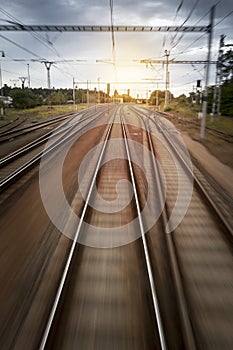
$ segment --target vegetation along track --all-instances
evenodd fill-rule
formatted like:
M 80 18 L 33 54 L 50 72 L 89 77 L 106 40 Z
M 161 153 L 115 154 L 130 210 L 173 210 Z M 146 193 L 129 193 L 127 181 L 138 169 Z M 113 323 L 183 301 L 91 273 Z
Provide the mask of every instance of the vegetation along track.
M 181 118 L 177 116 L 172 115 L 168 113 L 162 112 L 159 113 L 164 116 L 170 120 L 170 121 L 179 125 L 180 126 L 184 125 L 190 128 L 191 127 L 193 127 L 199 131 L 200 129 L 200 121 L 196 120 L 185 120 L 185 117 Z M 229 143 L 233 143 L 233 135 L 216 129 L 214 127 L 206 126 L 206 132 L 221 139 Z

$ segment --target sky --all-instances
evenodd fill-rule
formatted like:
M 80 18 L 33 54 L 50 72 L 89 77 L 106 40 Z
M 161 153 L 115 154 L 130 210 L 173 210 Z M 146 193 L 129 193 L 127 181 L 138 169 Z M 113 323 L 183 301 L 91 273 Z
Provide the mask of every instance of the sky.
M 165 49 L 169 52 L 169 59 L 186 60 L 206 60 L 207 54 L 208 35 L 201 33 L 152 33 L 114 33 L 115 47 L 116 69 L 110 64 L 103 61 L 112 60 L 112 37 L 110 32 L 104 33 L 77 33 L 41 32 L 37 33 L 23 32 L 10 32 L 0 31 L 0 52 L 4 50 L 5 56 L 1 58 L 2 83 L 11 86 L 20 86 L 20 77 L 27 77 L 29 68 L 31 87 L 47 87 L 47 72 L 43 63 L 29 60 L 42 58 L 49 61 L 80 60 L 80 62 L 60 63 L 53 64 L 50 71 L 51 75 L 51 86 L 57 88 L 72 88 L 73 78 L 78 88 L 86 88 L 87 82 L 90 89 L 96 87 L 106 91 L 106 82 L 117 82 L 111 84 L 111 92 L 116 88 L 119 93 L 126 93 L 129 87 L 131 95 L 147 97 L 154 90 L 158 88 L 164 91 L 165 69 L 162 65 L 147 66 L 138 62 L 142 59 L 164 59 Z M 226 35 L 225 44 L 233 44 L 233 7 L 232 0 L 160 0 L 113 0 L 113 25 L 149 25 L 153 26 L 170 25 L 180 26 L 185 22 L 185 26 L 206 25 L 210 24 L 210 7 L 217 4 L 215 12 L 212 52 L 212 61 L 217 59 L 220 35 Z M 104 0 L 1 0 L 0 7 L 0 24 L 7 24 L 11 21 L 27 24 L 100 25 L 111 25 L 110 0 Z M 205 65 L 184 65 L 169 64 L 170 78 L 170 90 L 176 97 L 183 93 L 188 95 L 200 79 L 204 86 Z M 215 65 L 211 65 L 209 84 L 214 84 L 215 78 Z M 14 59 L 25 59 L 25 61 L 18 62 Z M 128 84 L 131 82 L 141 82 L 141 84 Z M 25 51 L 14 43 L 30 51 Z M 123 81 L 129 83 L 121 85 Z

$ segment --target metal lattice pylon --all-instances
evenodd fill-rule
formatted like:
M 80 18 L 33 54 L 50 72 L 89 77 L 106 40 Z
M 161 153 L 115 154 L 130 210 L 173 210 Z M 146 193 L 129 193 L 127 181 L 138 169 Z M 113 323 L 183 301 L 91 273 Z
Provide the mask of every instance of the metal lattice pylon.
M 223 51 L 225 35 L 221 35 L 220 39 L 219 48 L 218 58 L 216 68 L 216 77 L 214 91 L 212 108 L 212 112 L 213 116 L 219 116 L 220 114 L 220 110 L 221 94 L 222 74 L 222 65 Z

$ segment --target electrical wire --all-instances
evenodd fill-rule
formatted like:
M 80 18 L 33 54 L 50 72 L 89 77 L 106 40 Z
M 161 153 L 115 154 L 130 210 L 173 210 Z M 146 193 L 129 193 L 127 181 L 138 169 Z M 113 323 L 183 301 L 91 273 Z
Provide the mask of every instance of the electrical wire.
M 47 48 L 53 51 L 57 56 L 63 60 L 65 60 L 64 59 L 59 53 L 52 42 L 51 41 L 47 39 L 47 40 L 41 35 L 40 34 L 35 32 L 36 31 L 32 31 L 28 33 L 41 43 Z M 17 18 L 2 8 L 0 8 L 0 12 L 1 12 L 8 17 L 14 21 L 15 22 L 8 21 L 6 21 L 23 27 L 25 24 Z M 70 67 L 67 65 L 68 71 L 69 69 Z M 69 74 L 68 72 L 66 73 Z
M 173 21 L 173 25 L 174 27 L 175 23 L 177 16 L 183 5 L 184 1 L 185 0 L 181 0 L 181 1 L 178 6 L 175 13 Z M 160 57 L 161 56 L 164 50 L 165 45 L 167 40 L 167 32 L 165 32 L 163 36 L 163 39 L 161 51 Z M 171 39 L 171 43 L 172 41 L 174 39 Z
M 23 50 L 28 53 L 38 58 L 36 59 L 38 60 L 32 60 L 35 61 L 41 62 L 43 61 L 47 61 L 46 59 L 39 56 L 30 50 L 24 47 L 10 39 L 0 34 L 0 37 L 5 40 L 9 42 Z M 63 70 L 58 68 L 59 67 L 55 67 L 63 73 L 69 75 L 73 77 L 71 74 Z
M 176 59 L 182 54 L 187 52 L 187 48 L 188 49 L 194 44 L 206 35 L 206 33 L 203 33 L 201 36 L 196 39 L 190 44 L 180 53 L 173 59 Z M 220 21 L 213 25 L 215 26 L 212 27 L 215 27 L 221 23 L 233 13 L 233 10 L 231 11 L 223 17 Z M 200 20 L 204 18 L 205 16 L 209 14 L 210 10 L 195 24 L 195 25 L 200 22 Z M 221 3 L 223 1 L 221 0 L 217 3 L 217 5 Z
M 184 35 L 184 33 L 182 34 L 181 35 L 175 43 L 175 38 L 177 37 L 178 33 L 177 31 L 173 37 L 170 44 L 171 45 L 170 54 L 172 50 L 179 44 L 182 39 Z M 200 0 L 196 0 L 191 10 L 186 18 L 183 22 L 179 27 L 180 28 L 182 28 L 184 25 L 191 17 Z
M 187 51 L 182 51 L 173 53 L 172 55 L 175 55 L 176 58 L 182 55 L 183 54 L 190 53 L 194 51 L 205 49 L 205 47 L 203 46 L 201 47 L 197 48 L 199 49 L 195 48 L 194 49 Z
M 179 4 L 177 9 L 175 15 L 173 22 L 175 23 L 177 16 L 183 5 L 184 0 L 181 0 L 180 4 Z
M 28 49 L 24 47 L 10 39 L 6 37 L 1 34 L 0 33 L 0 37 L 5 40 L 16 46 L 21 49 L 30 54 L 36 57 L 41 60 L 43 60 L 45 59 L 41 57 L 35 53 Z
M 194 64 L 191 64 L 193 68 L 193 72 L 194 71 L 201 75 L 201 76 L 204 80 L 204 74 L 201 74 L 201 72 L 203 69 L 203 67 L 198 70 L 195 66 Z
M 115 39 L 114 31 L 113 18 L 113 0 L 110 0 L 110 15 L 111 29 L 112 45 L 112 56 L 114 72 L 115 77 L 115 81 L 117 81 L 116 66 L 116 56 Z
M 218 25 L 222 22 L 233 13 L 233 10 L 231 11 L 226 15 L 217 23 L 214 25 L 214 27 Z
M 51 41 L 47 40 L 41 35 L 40 34 L 35 32 L 36 31 L 32 31 L 28 33 L 35 38 L 37 40 L 42 43 L 45 47 L 50 49 L 54 51 L 57 55 L 57 51 L 53 45 L 53 44 Z M 14 16 L 12 15 L 8 12 L 2 8 L 0 8 L 0 12 L 1 12 L 13 21 L 6 21 L 16 25 L 24 26 L 25 24 Z
M 4 69 L 2 69 L 2 71 L 8 73 L 12 75 L 16 75 L 18 77 L 22 74 L 18 73 Z M 46 81 L 47 80 L 37 79 L 38 78 L 33 78 L 33 80 L 39 81 L 45 83 Z
M 58 68 L 55 64 L 54 67 L 54 68 L 65 74 L 66 74 L 72 77 L 73 79 L 73 75 L 68 72 L 67 72 L 63 70 L 59 67 Z

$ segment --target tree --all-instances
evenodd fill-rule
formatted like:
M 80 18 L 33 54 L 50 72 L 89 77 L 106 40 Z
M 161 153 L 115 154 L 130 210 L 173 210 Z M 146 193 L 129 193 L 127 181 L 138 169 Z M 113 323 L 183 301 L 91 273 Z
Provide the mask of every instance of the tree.
M 13 106 L 16 108 L 21 109 L 30 108 L 34 108 L 38 103 L 38 99 L 37 95 L 32 92 L 31 90 L 27 89 L 23 89 L 15 88 L 17 89 L 13 89 L 10 93 L 10 95 L 13 99 Z
M 223 83 L 221 89 L 221 114 L 233 117 L 233 50 L 231 49 L 229 50 L 223 54 L 222 63 L 222 73 L 224 82 Z
M 164 101 L 165 97 L 165 91 L 157 90 L 156 90 L 152 92 L 150 97 L 149 102 L 152 105 L 156 105 L 157 97 L 158 95 L 158 103 L 159 105 Z
M 51 100 L 52 98 L 52 104 L 57 105 L 65 104 L 67 102 L 67 98 L 66 93 L 65 95 L 62 91 L 59 91 L 52 93 Z
M 229 116 L 233 117 L 233 77 L 230 81 L 226 81 L 222 86 L 221 101 L 221 114 L 227 116 Z
M 222 73 L 224 81 L 229 81 L 233 80 L 233 50 L 229 49 L 226 53 L 223 54 L 222 61 Z
M 188 101 L 188 99 L 185 94 L 181 94 L 181 95 L 176 98 L 176 99 L 179 103 L 183 105 L 187 105 Z

